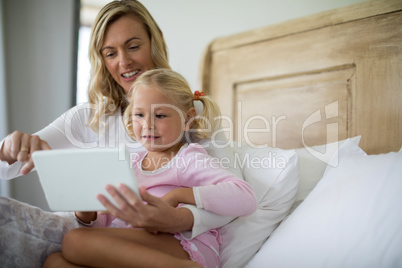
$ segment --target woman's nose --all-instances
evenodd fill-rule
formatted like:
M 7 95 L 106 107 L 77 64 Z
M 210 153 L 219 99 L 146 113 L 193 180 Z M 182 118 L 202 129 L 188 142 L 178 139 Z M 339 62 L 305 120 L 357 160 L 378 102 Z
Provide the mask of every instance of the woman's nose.
M 120 54 L 120 66 L 125 68 L 129 67 L 132 63 L 133 62 L 131 58 L 129 57 L 128 53 L 124 52 L 123 52 L 121 53 Z

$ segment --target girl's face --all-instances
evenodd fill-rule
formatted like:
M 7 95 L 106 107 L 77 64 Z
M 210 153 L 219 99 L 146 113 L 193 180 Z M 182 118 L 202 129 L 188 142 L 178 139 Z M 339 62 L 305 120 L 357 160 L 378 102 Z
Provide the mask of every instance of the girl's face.
M 138 141 L 150 152 L 171 152 L 176 153 L 181 146 L 180 142 L 183 134 L 186 129 L 186 122 L 189 117 L 191 117 L 194 107 L 186 114 L 176 107 L 170 99 L 153 86 L 147 86 L 139 85 L 136 89 L 134 95 L 134 100 L 132 113 L 133 119 L 133 131 Z
M 142 23 L 133 15 L 129 14 L 122 17 L 108 26 L 105 33 L 104 42 L 102 46 L 101 53 L 107 69 L 113 78 L 124 90 L 126 94 L 128 93 L 131 85 L 142 72 L 155 68 L 151 55 L 151 44 L 150 39 Z

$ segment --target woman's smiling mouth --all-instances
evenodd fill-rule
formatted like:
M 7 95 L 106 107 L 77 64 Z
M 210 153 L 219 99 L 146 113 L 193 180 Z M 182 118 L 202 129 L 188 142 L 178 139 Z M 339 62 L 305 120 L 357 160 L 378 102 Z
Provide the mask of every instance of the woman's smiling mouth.
M 139 70 L 134 70 L 134 71 L 122 74 L 123 77 L 126 78 L 130 78 L 135 75 L 139 73 Z

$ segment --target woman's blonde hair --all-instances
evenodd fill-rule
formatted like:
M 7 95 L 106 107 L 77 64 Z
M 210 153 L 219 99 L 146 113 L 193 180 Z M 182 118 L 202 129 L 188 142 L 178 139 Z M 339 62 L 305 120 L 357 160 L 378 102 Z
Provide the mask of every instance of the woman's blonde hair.
M 132 14 L 140 20 L 149 36 L 151 45 L 151 55 L 155 68 L 169 68 L 167 47 L 162 32 L 156 22 L 146 8 L 139 2 L 135 0 L 122 0 L 111 2 L 104 6 L 98 14 L 92 29 L 89 48 L 89 57 L 91 65 L 91 70 L 88 88 L 88 98 L 93 111 L 88 123 L 94 131 L 99 131 L 99 123 L 106 124 L 100 120 L 103 116 L 112 114 L 120 107 L 124 110 L 126 103 L 125 91 L 112 77 L 105 65 L 101 52 L 102 47 L 106 30 L 111 23 L 128 14 Z
M 194 95 L 188 83 L 184 77 L 175 71 L 168 69 L 154 69 L 143 73 L 133 84 L 130 89 L 130 93 L 129 104 L 124 114 L 124 122 L 127 132 L 131 138 L 136 139 L 133 129 L 132 113 L 136 89 L 140 86 L 143 88 L 147 88 L 151 87 L 156 89 L 167 96 L 172 101 L 174 105 L 185 114 L 192 108 L 194 108 Z M 188 123 L 191 127 L 192 132 L 195 132 L 196 138 L 209 138 L 213 132 L 220 126 L 221 114 L 218 106 L 209 96 L 199 96 L 198 99 L 203 105 L 203 110 L 201 114 L 193 117 Z

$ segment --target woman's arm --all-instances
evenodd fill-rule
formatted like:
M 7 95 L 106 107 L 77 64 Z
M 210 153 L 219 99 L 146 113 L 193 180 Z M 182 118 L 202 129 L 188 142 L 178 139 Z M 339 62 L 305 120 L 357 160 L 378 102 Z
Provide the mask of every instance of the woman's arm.
M 31 156 L 34 151 L 41 150 L 68 148 L 76 147 L 74 143 L 74 139 L 81 138 L 85 129 L 85 123 L 90 111 L 88 105 L 81 105 L 72 108 L 43 129 L 37 132 L 32 135 L 16 131 L 8 135 L 4 140 L 0 142 L 0 179 L 11 179 L 28 173 L 33 170 L 34 166 Z
M 251 214 L 256 210 L 257 206 L 256 198 L 253 189 L 245 181 L 230 178 L 216 185 L 211 185 L 189 188 L 178 188 L 171 191 L 161 198 L 173 207 L 177 207 L 180 203 L 185 204 L 195 205 L 199 208 L 204 209 L 223 216 L 231 216 L 235 217 L 242 216 L 247 216 Z
M 33 161 L 31 157 L 32 153 L 39 150 L 49 150 L 51 149 L 47 142 L 39 137 L 38 135 L 32 135 L 24 133 L 16 131 L 7 136 L 2 142 L 0 148 L 0 179 L 10 179 L 18 176 L 27 174 L 33 169 L 34 165 Z
M 173 207 L 177 207 L 180 203 L 185 204 L 196 205 L 196 202 L 194 197 L 193 190 L 192 188 L 179 188 L 172 190 L 163 196 L 162 199 L 163 200 Z

